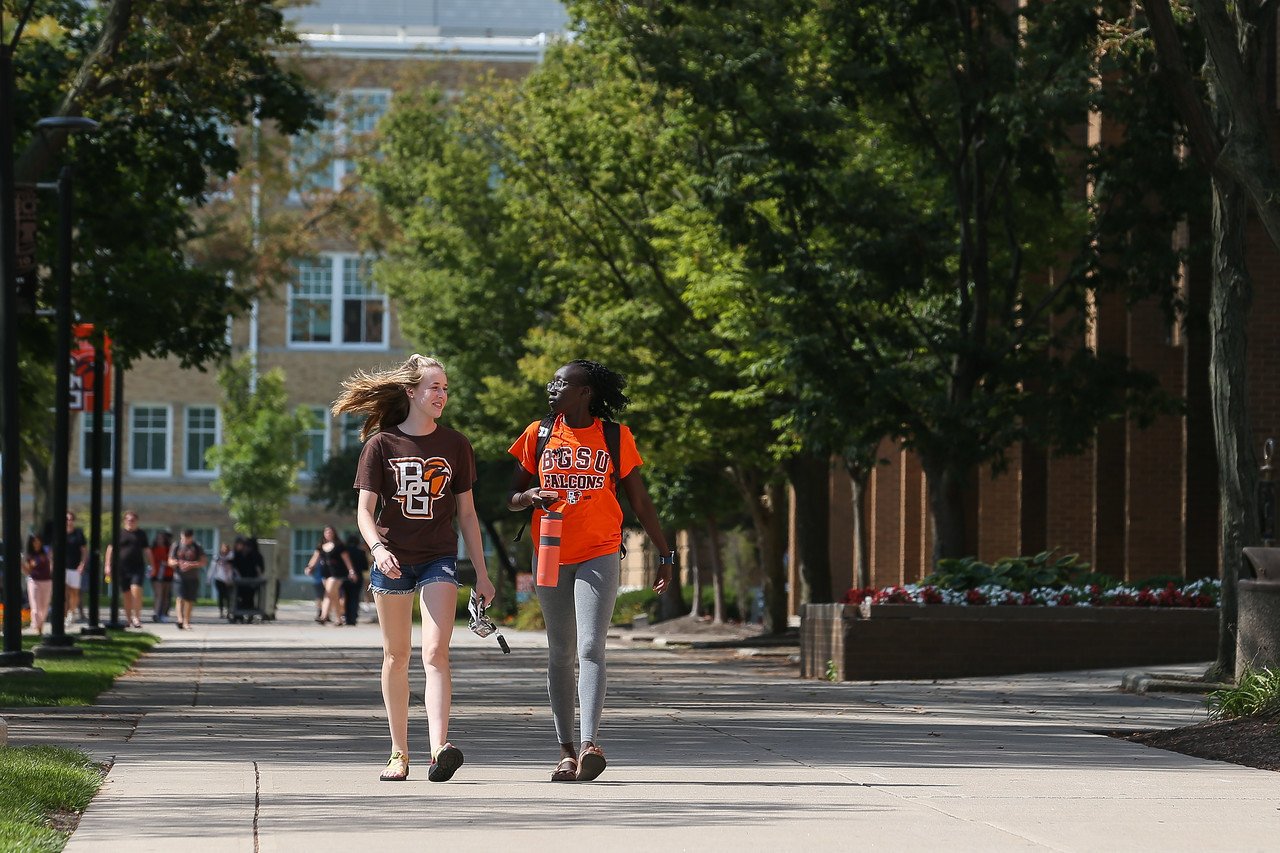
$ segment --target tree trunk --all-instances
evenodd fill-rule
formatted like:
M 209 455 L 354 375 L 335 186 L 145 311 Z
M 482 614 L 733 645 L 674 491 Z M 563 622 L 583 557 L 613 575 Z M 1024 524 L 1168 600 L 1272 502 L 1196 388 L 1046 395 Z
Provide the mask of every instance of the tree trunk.
M 831 468 L 829 458 L 824 455 L 806 454 L 792 457 L 784 465 L 795 494 L 797 551 L 804 579 L 808 587 L 808 601 L 812 603 L 828 603 L 832 602 L 830 555 L 830 484 Z
M 657 621 L 663 621 L 684 615 L 683 586 L 679 570 L 673 570 L 671 574 L 671 580 L 659 599 L 657 613 Z M 677 541 L 674 535 L 668 532 L 668 541 L 673 543 Z
M 702 583 L 700 562 L 699 545 L 696 527 L 690 527 L 686 532 L 688 544 L 689 562 L 689 578 L 692 589 L 692 601 L 689 615 L 696 619 L 702 617 Z
M 28 456 L 27 460 L 32 479 L 33 502 L 32 511 L 32 529 L 38 531 L 42 537 L 52 532 L 46 529 L 50 523 L 57 523 L 53 516 L 53 477 L 50 468 L 50 460 L 46 458 Z
M 719 531 L 715 517 L 707 518 L 708 549 L 713 589 L 713 624 L 724 624 L 724 589 L 723 564 Z
M 756 537 L 758 553 L 763 578 L 764 608 L 764 626 L 767 634 L 780 634 L 787 630 L 787 616 L 785 551 L 786 537 L 785 490 L 782 483 L 771 477 L 763 486 L 757 485 L 763 477 L 756 472 L 735 471 L 736 480 L 748 505 Z
M 1250 429 L 1247 372 L 1247 322 L 1253 287 L 1245 262 L 1245 232 L 1248 210 L 1243 188 L 1228 178 L 1218 177 L 1213 180 L 1213 283 L 1209 318 L 1211 339 L 1210 384 L 1219 476 L 1222 587 L 1217 661 L 1211 671 L 1221 678 L 1234 679 L 1236 649 L 1237 603 L 1237 580 L 1242 570 L 1242 548 L 1259 544 L 1256 488 L 1258 471 Z
M 853 530 L 853 573 L 852 586 L 860 589 L 871 586 L 871 568 L 869 564 L 869 538 L 866 499 L 872 468 L 852 459 L 845 457 L 845 467 L 850 479 L 851 491 L 851 506 Z
M 933 561 L 934 569 L 941 558 L 968 556 L 969 545 L 966 537 L 965 513 L 966 479 L 950 465 L 938 460 L 923 456 L 921 460 L 927 482 L 931 522 L 934 536 Z

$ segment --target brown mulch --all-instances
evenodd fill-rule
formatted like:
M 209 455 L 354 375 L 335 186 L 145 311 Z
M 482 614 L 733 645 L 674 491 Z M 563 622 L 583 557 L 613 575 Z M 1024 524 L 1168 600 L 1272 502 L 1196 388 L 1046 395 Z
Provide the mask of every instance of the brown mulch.
M 1199 758 L 1222 761 L 1265 770 L 1280 771 L 1280 718 L 1242 717 L 1210 721 L 1170 730 L 1142 732 L 1121 736 L 1130 741 Z
M 732 622 L 714 624 L 709 617 L 704 618 L 687 615 L 651 624 L 639 630 L 645 633 L 660 635 L 698 635 L 710 639 L 744 639 L 758 637 L 763 633 L 763 626 L 756 624 L 747 624 Z

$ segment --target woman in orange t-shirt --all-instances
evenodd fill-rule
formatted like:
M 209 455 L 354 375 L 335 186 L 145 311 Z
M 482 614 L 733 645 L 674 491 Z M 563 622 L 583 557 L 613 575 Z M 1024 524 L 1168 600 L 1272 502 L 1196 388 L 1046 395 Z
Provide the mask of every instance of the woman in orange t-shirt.
M 638 519 L 662 556 L 654 588 L 660 594 L 670 580 L 675 556 L 663 534 L 656 511 L 638 470 L 642 462 L 629 428 L 621 426 L 617 460 L 611 459 L 602 424 L 626 406 L 625 378 L 595 362 L 578 359 L 560 368 L 547 386 L 550 409 L 555 419 L 541 459 L 535 459 L 540 422 L 531 423 L 509 449 L 517 460 L 507 507 L 515 512 L 535 506 L 533 530 L 537 531 L 544 510 L 554 505 L 563 515 L 560 565 L 556 586 L 536 586 L 547 629 L 549 651 L 548 689 L 561 755 L 551 781 L 589 781 L 601 775 L 606 765 L 604 754 L 596 742 L 606 686 L 605 639 L 619 585 L 622 512 L 615 489 L 614 471 Z M 575 655 L 580 672 L 576 686 L 581 714 L 581 748 L 574 746 Z M 540 483 L 529 487 L 536 472 Z

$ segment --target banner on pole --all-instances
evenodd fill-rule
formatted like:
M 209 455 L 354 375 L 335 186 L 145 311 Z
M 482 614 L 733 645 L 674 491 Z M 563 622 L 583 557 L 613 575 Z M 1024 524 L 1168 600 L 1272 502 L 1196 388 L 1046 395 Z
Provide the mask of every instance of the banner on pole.
M 94 407 L 94 372 L 95 350 L 91 340 L 94 330 L 93 324 L 75 324 L 72 329 L 74 340 L 70 356 L 71 364 L 69 398 L 69 410 L 79 412 L 84 411 L 91 412 Z M 103 411 L 109 411 L 111 406 L 111 381 L 112 359 L 110 338 L 104 336 L 103 358 Z

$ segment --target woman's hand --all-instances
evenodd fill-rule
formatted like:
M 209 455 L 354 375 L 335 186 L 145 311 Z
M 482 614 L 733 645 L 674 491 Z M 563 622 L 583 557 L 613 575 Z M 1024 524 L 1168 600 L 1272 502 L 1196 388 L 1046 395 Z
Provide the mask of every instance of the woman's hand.
M 560 499 L 560 494 L 557 490 L 544 489 L 540 487 L 533 487 L 521 493 L 522 501 L 526 501 L 528 506 L 535 506 L 545 510 Z
M 671 581 L 672 573 L 672 566 L 668 564 L 659 566 L 657 576 L 652 588 L 657 594 L 661 595 Z
M 486 574 L 478 574 L 475 586 L 475 590 L 477 594 L 483 601 L 483 607 L 488 608 L 493 606 L 496 596 L 496 590 L 494 585 Z
M 398 559 L 387 547 L 383 546 L 374 550 L 373 557 L 375 566 L 389 579 L 396 579 L 401 576 L 400 565 Z

